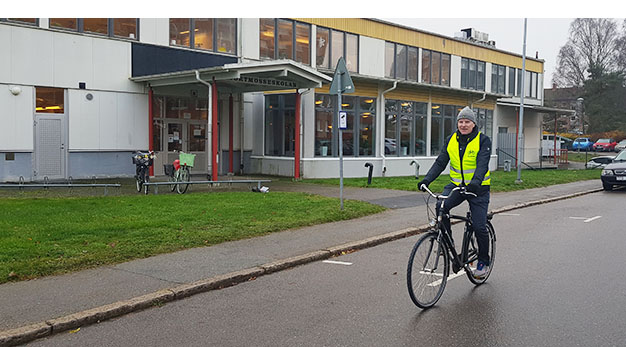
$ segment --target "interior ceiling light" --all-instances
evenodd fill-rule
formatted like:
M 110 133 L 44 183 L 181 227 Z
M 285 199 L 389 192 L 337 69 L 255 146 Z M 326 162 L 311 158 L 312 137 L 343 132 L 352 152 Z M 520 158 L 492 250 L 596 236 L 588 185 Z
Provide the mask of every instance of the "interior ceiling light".
M 364 102 L 368 104 L 374 103 L 372 102 L 375 100 L 372 99 L 366 99 Z

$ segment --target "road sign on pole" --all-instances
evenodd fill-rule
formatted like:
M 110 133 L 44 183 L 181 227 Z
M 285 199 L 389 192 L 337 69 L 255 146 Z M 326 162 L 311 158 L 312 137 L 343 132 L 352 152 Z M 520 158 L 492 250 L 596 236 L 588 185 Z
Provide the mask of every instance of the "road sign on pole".
M 339 132 L 339 146 L 340 188 L 340 209 L 344 210 L 343 197 L 343 130 L 347 129 L 347 113 L 342 110 L 342 93 L 354 93 L 355 89 L 352 81 L 346 66 L 344 58 L 340 57 L 338 62 L 336 68 L 330 88 L 329 93 L 333 95 L 337 95 L 338 105 L 337 121 Z

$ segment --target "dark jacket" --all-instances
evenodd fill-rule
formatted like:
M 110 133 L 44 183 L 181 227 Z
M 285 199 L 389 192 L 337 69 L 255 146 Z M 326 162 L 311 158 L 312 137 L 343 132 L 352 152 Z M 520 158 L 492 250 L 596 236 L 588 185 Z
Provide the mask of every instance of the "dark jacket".
M 433 181 L 444 171 L 450 160 L 447 148 L 451 137 L 459 135 L 459 152 L 461 160 L 462 160 L 467 144 L 473 140 L 478 134 L 477 126 L 469 135 L 461 135 L 458 131 L 447 137 L 441 152 L 426 175 L 425 178 L 429 183 Z M 479 192 L 489 191 L 489 186 L 482 186 L 481 184 L 488 170 L 491 151 L 491 141 L 489 137 L 481 133 L 480 136 L 480 149 L 477 155 L 477 163 L 475 172 L 471 182 L 481 186 Z

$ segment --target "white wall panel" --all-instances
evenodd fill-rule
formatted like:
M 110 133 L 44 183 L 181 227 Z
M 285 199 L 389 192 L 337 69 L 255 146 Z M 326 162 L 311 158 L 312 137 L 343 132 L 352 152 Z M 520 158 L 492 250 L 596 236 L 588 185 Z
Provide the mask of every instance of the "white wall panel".
M 84 82 L 89 86 L 93 86 L 93 68 L 92 64 L 93 56 L 93 39 L 85 36 L 64 34 L 55 34 L 53 39 L 54 41 L 53 62 L 54 72 L 54 86 L 65 88 L 78 88 L 80 82 Z
M 11 27 L 11 45 L 9 49 L 11 53 L 11 70 L 12 78 L 10 79 L 11 83 L 36 85 L 43 86 L 53 86 L 53 41 L 52 37 L 53 33 L 45 30 L 34 30 L 29 28 L 15 27 Z
M 99 106 L 99 141 L 101 150 L 109 150 L 116 149 L 118 141 L 117 130 L 117 97 L 115 93 L 99 93 L 98 99 L 100 99 Z
M 69 130 L 69 150 L 98 150 L 100 146 L 99 125 L 100 100 L 102 100 L 101 93 L 95 92 L 90 92 L 82 90 L 68 90 Z M 86 94 L 90 93 L 94 96 L 92 100 L 87 100 Z
M 34 91 L 32 87 L 23 86 L 19 86 L 22 90 L 20 94 L 16 96 L 9 91 L 10 85 L 0 84 L 0 116 L 0 151 L 6 150 L 9 151 L 33 151 L 33 131 Z
M 129 149 L 134 150 L 147 150 L 149 146 L 149 128 L 152 124 L 149 124 L 149 107 L 148 96 L 144 94 L 132 94 L 133 104 L 133 109 L 134 111 L 132 115 L 133 121 L 132 141 Z
M 450 87 L 455 88 L 461 88 L 461 57 L 459 56 L 452 55 L 451 58 L 451 70 L 450 83 L 451 81 Z
M 492 89 L 491 88 L 492 82 L 491 84 L 492 74 L 492 63 L 487 62 L 485 65 L 485 91 L 487 92 L 491 92 Z
M 384 63 L 385 41 L 364 36 L 360 36 L 359 49 L 359 74 L 380 77 L 384 77 Z
M 143 92 L 142 84 L 132 82 L 128 79 L 131 75 L 131 44 L 127 42 L 123 42 L 106 39 L 93 38 L 93 71 L 94 81 L 91 85 L 87 85 L 87 89 L 95 89 Z
M 152 44 L 164 45 L 167 46 L 168 44 L 169 32 L 169 18 L 140 18 L 139 31 L 139 36 L 140 42 Z
M 135 110 L 134 105 L 134 99 L 132 94 L 118 93 L 116 98 L 117 102 L 117 109 L 116 113 L 117 121 L 117 132 L 118 140 L 115 149 L 123 148 L 128 149 L 132 148 L 134 129 L 134 114 Z
M 11 83 L 11 49 L 0 49 L 0 81 Z M 4 25 L 0 25 L 0 47 L 11 47 L 11 27 Z
M 242 18 L 240 22 L 241 26 L 241 43 L 242 47 L 241 51 L 241 55 L 243 58 L 254 59 L 258 60 L 260 56 L 260 43 L 259 37 L 260 23 L 259 18 Z

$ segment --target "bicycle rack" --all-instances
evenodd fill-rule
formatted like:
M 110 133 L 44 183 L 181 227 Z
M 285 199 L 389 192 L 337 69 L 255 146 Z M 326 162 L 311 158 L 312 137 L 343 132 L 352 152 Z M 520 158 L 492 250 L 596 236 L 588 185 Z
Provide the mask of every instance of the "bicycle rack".
M 75 188 L 104 188 L 104 196 L 108 195 L 108 188 L 111 187 L 120 188 L 122 184 L 100 184 L 96 183 L 96 178 L 94 175 L 92 178 L 92 184 L 75 184 L 71 175 L 68 179 L 67 183 L 50 183 L 48 176 L 44 176 L 43 183 L 25 183 L 25 180 L 23 176 L 20 176 L 18 183 L 0 184 L 0 188 L 16 188 L 20 191 L 23 192 L 25 188 L 42 188 L 47 191 L 51 188 L 67 188 L 71 191 Z
M 229 184 L 231 188 L 233 183 L 257 183 L 257 189 L 261 189 L 261 183 L 271 182 L 271 180 L 234 180 L 212 181 L 192 181 L 181 183 L 179 184 L 205 184 L 209 185 L 218 184 L 216 185 L 223 184 Z M 149 186 L 154 186 L 154 194 L 158 194 L 158 186 L 163 185 L 174 185 L 180 183 L 172 182 L 148 182 L 143 184 Z

